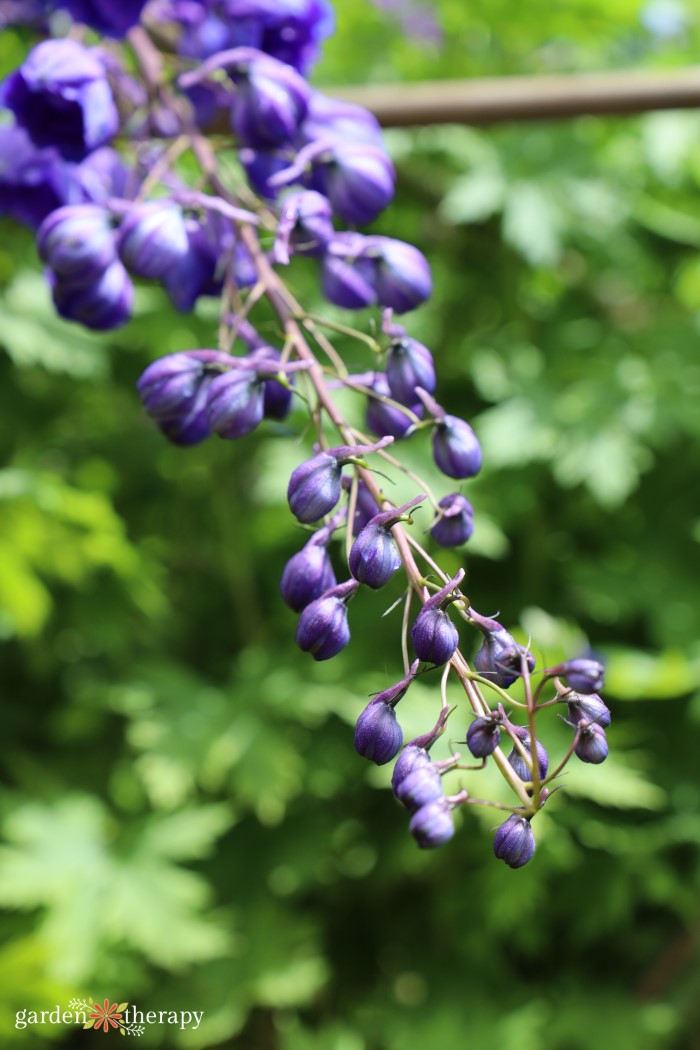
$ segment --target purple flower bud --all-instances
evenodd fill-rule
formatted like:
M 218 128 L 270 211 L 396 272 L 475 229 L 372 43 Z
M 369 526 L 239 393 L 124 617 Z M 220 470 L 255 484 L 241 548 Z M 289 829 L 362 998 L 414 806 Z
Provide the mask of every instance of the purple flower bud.
M 14 220 L 36 229 L 46 217 L 72 198 L 74 190 L 69 168 L 54 148 L 37 149 L 25 129 L 15 125 L 0 127 L 0 215 L 10 215 Z
M 452 593 L 464 577 L 464 570 L 460 569 L 456 576 L 451 580 L 438 592 L 430 597 L 418 614 L 411 630 L 411 636 L 416 654 L 421 660 L 440 666 L 450 660 L 456 650 L 459 640 L 458 632 L 442 607 L 459 597 Z
M 178 204 L 168 200 L 158 200 L 134 204 L 121 225 L 119 237 L 119 251 L 122 261 L 132 273 L 147 279 L 164 279 L 188 256 L 189 240 L 182 211 Z
M 211 432 L 206 416 L 206 408 L 208 392 L 208 386 L 211 381 L 211 377 L 204 380 L 190 401 L 180 414 L 161 419 L 156 419 L 156 423 L 166 438 L 173 443 L 183 447 L 198 444 L 209 436 Z
M 317 90 L 312 90 L 307 115 L 302 125 L 301 132 L 306 143 L 330 140 L 341 143 L 353 142 L 370 144 L 376 147 L 382 148 L 382 131 L 377 119 L 366 109 L 357 105 L 330 97 Z
M 393 526 L 402 519 L 407 511 L 425 499 L 424 493 L 398 508 L 390 511 L 381 512 L 371 519 L 359 534 L 350 551 L 349 558 L 349 568 L 354 578 L 377 590 L 385 585 L 401 565 L 401 559 L 390 531 Z
M 551 675 L 556 675 L 566 678 L 571 689 L 579 693 L 588 694 L 596 693 L 604 687 L 604 665 L 597 660 L 589 658 L 576 658 L 560 664 L 544 673 Z
M 184 30 L 178 41 L 177 48 L 178 54 L 193 59 L 204 59 L 234 46 L 231 36 L 231 32 L 225 21 L 212 12 L 207 12 L 204 5 L 192 4 L 185 0 L 185 5 L 177 5 L 173 14 L 180 15 L 176 20 L 184 24 Z M 250 44 L 253 40 L 236 41 L 236 43 Z M 196 85 L 190 91 L 194 92 L 202 85 Z
M 296 633 L 296 643 L 303 651 L 310 652 L 315 660 L 322 661 L 335 657 L 350 641 L 350 633 L 347 620 L 347 609 L 346 605 L 359 585 L 356 580 L 350 580 L 332 588 L 304 608 L 300 616 Z
M 375 451 L 389 443 L 391 439 L 387 438 L 371 446 L 341 446 L 322 452 L 303 463 L 292 472 L 288 488 L 288 500 L 290 508 L 300 522 L 309 524 L 318 520 L 333 509 L 339 501 L 341 493 L 341 469 L 343 465 L 368 452 Z
M 409 830 L 416 840 L 420 848 L 427 849 L 440 847 L 452 838 L 455 830 L 449 800 L 443 797 L 435 800 L 422 807 L 415 812 L 409 824 Z
M 354 738 L 355 747 L 359 754 L 380 765 L 386 764 L 393 759 L 401 747 L 404 738 L 392 704 L 378 697 L 371 701 L 360 715 L 356 724 Z
M 359 754 L 380 765 L 387 763 L 396 755 L 402 745 L 403 735 L 394 712 L 394 708 L 406 693 L 418 670 L 418 661 L 414 661 L 407 673 L 403 678 L 373 698 L 361 714 L 357 722 L 355 732 L 355 746 Z
M 366 422 L 368 429 L 378 436 L 390 435 L 398 440 L 404 438 L 415 422 L 408 413 L 393 405 L 386 403 L 383 399 L 392 396 L 385 376 L 381 373 L 376 373 L 372 385 L 375 396 L 367 397 Z M 407 406 L 413 414 L 420 419 L 423 414 L 423 405 L 419 403 Z
M 321 194 L 312 190 L 291 193 L 281 204 L 279 221 L 273 251 L 275 261 L 284 264 L 289 263 L 289 249 L 290 243 L 296 254 L 314 256 L 322 254 L 335 233 L 332 221 L 332 209 L 329 201 Z
M 34 143 L 39 146 L 55 146 L 67 159 L 80 159 L 115 135 L 119 126 L 119 119 L 104 67 L 96 51 L 86 48 L 73 39 L 45 40 L 33 48 L 20 68 L 10 75 L 0 87 L 0 104 L 9 108 L 14 114 L 18 123 L 27 130 Z
M 222 285 L 222 275 L 219 261 L 235 251 L 233 243 L 233 231 L 229 222 L 209 213 L 203 221 L 189 218 L 184 221 L 188 242 L 187 252 L 180 260 L 163 278 L 163 283 L 176 309 L 184 313 L 189 312 L 200 295 L 219 295 Z
M 307 112 L 310 89 L 298 72 L 290 66 L 252 48 L 238 48 L 231 52 L 233 66 L 229 71 L 236 88 L 231 110 L 231 126 L 241 145 L 257 148 L 283 145 L 293 140 Z
M 75 321 L 95 330 L 109 330 L 122 326 L 130 319 L 133 302 L 133 287 L 128 274 L 118 259 L 109 266 L 95 283 L 84 286 L 76 286 L 64 283 L 50 274 L 49 278 L 53 286 L 52 291 L 53 301 L 58 313 L 66 319 Z
M 409 742 L 403 749 L 395 764 L 392 776 L 392 788 L 395 794 L 404 778 L 415 770 L 432 764 L 427 748 Z
M 216 377 L 209 388 L 207 398 L 206 415 L 210 428 L 222 438 L 237 439 L 249 433 L 259 425 L 264 415 L 264 393 L 263 382 L 255 368 L 240 364 L 240 366 Z
M 327 0 L 277 0 L 273 6 L 265 0 L 259 4 L 262 15 L 262 50 L 304 73 L 317 57 L 321 41 L 332 34 L 334 27 L 334 12 Z
M 447 476 L 457 479 L 469 478 L 478 474 L 482 464 L 482 454 L 480 445 L 470 425 L 458 417 L 446 415 L 436 424 L 432 441 L 434 461 L 439 469 Z
M 434 763 L 417 763 L 412 770 L 404 777 L 400 781 L 394 791 L 397 798 L 410 812 L 414 813 L 425 805 L 442 797 L 444 793 L 442 779 Z
M 93 204 L 82 204 L 59 208 L 48 216 L 41 225 L 37 233 L 37 247 L 41 258 L 46 262 L 61 281 L 73 285 L 90 284 L 99 280 L 107 268 L 116 258 L 115 240 L 109 213 L 100 206 Z
M 505 689 L 512 685 L 522 673 L 522 658 L 525 657 L 527 666 L 530 672 L 534 669 L 535 659 L 532 653 L 516 643 L 515 639 L 503 627 L 498 621 L 482 616 L 474 609 L 470 608 L 468 613 L 470 621 L 484 633 L 485 639 L 474 659 L 474 666 L 479 673 L 501 688 Z
M 429 265 L 423 254 L 411 244 L 391 238 L 376 235 L 368 238 L 371 250 L 376 260 L 375 281 L 379 304 L 394 310 L 399 315 L 415 308 L 428 299 L 432 292 L 432 279 Z M 426 389 L 430 389 L 423 383 L 418 383 Z
M 438 505 L 441 510 L 441 514 L 437 515 L 431 528 L 431 535 L 438 544 L 446 548 L 459 546 L 467 542 L 473 533 L 473 508 L 469 501 L 459 493 L 453 493 L 442 498 Z
M 147 367 L 137 383 L 137 388 L 145 409 L 169 439 L 175 443 L 185 445 L 198 443 L 209 435 L 210 428 L 205 415 L 205 408 L 209 386 L 215 377 L 231 367 L 231 359 L 228 355 L 212 350 L 195 350 L 168 355 L 159 359 Z
M 392 776 L 392 788 L 395 793 L 401 781 L 417 767 L 432 764 L 428 751 L 444 731 L 447 719 L 450 712 L 450 708 L 442 708 L 436 724 L 431 731 L 414 739 L 407 744 L 396 761 Z M 420 662 L 416 660 L 411 668 L 411 673 L 415 674 Z
M 127 198 L 133 190 L 133 176 L 120 156 L 112 147 L 104 146 L 90 153 L 75 169 L 74 173 L 78 183 L 79 191 L 86 200 L 107 206 L 110 198 L 116 197 Z
M 561 695 L 561 700 L 567 703 L 568 709 L 566 721 L 577 727 L 582 719 L 606 728 L 611 724 L 611 711 L 596 693 L 588 695 L 571 692 Z
M 291 389 L 273 378 L 266 378 L 263 382 L 263 409 L 265 418 L 281 420 L 287 416 L 291 408 L 292 394 Z M 247 354 L 247 360 L 254 362 L 279 362 L 281 358 L 280 352 L 268 344 L 257 347 Z
M 532 781 L 532 772 L 518 749 L 514 747 L 508 757 L 508 761 L 519 778 L 525 782 Z M 539 779 L 543 780 L 546 776 L 548 768 L 548 755 L 543 745 L 537 739 L 536 744 L 536 751 Z M 528 754 L 531 758 L 531 743 L 529 731 L 525 727 L 511 726 L 517 736 Z
M 502 860 L 509 866 L 514 869 L 521 867 L 528 863 L 535 851 L 535 841 L 529 820 L 522 816 L 513 813 L 498 829 L 494 841 L 494 852 L 496 857 Z
M 332 303 L 346 309 L 360 309 L 375 304 L 377 297 L 374 281 L 375 273 L 374 261 L 362 254 L 366 239 L 360 234 L 352 232 L 343 232 L 336 235 L 327 247 L 322 263 L 322 287 L 324 296 Z
M 600 764 L 608 757 L 608 744 L 604 729 L 598 723 L 589 723 L 582 720 L 578 727 L 579 737 L 573 751 L 582 762 L 593 764 Z
M 341 492 L 341 463 L 330 451 L 320 453 L 296 468 L 291 475 L 288 490 L 288 500 L 290 508 L 298 520 L 304 523 L 311 523 L 318 520 L 333 509 L 339 501 Z
M 415 388 L 420 387 L 429 393 L 435 391 L 436 377 L 432 354 L 427 347 L 412 338 L 404 336 L 392 341 L 389 347 L 386 368 L 387 381 L 392 397 L 403 404 L 412 405 L 419 401 Z
M 172 354 L 160 358 L 147 367 L 137 383 L 137 388 L 146 411 L 155 419 L 168 418 L 181 411 L 185 403 L 191 400 L 207 374 L 218 375 L 222 370 L 230 368 L 232 359 L 228 355 L 212 350 L 195 350 Z
M 336 585 L 336 577 L 326 548 L 331 535 L 330 529 L 321 529 L 310 539 L 302 549 L 290 558 L 284 569 L 280 584 L 281 593 L 286 604 L 296 612 L 300 612 L 313 601 L 320 597 L 323 593 Z
M 329 199 L 335 213 L 347 223 L 353 225 L 361 225 L 372 222 L 394 197 L 395 171 L 391 160 L 382 148 L 364 143 L 337 142 L 317 157 L 314 163 L 314 186 Z
M 500 741 L 500 718 L 492 717 L 476 717 L 467 730 L 466 742 L 471 754 L 477 758 L 485 758 L 494 752 Z
M 121 0 L 117 3 L 110 0 L 61 0 L 60 6 L 68 10 L 74 20 L 89 26 L 104 35 L 115 37 L 123 37 L 129 29 L 138 23 L 146 0 Z

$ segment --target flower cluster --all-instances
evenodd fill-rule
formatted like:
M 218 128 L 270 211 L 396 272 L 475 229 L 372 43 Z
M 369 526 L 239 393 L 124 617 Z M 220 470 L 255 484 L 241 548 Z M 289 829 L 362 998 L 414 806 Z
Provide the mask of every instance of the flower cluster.
M 0 87 L 0 100 L 15 120 L 0 129 L 0 209 L 33 228 L 56 308 L 62 316 L 99 330 L 126 324 L 132 313 L 134 280 L 159 281 L 179 310 L 190 311 L 200 295 L 221 296 L 217 346 L 169 354 L 150 363 L 136 384 L 144 409 L 169 441 L 192 446 L 213 435 L 229 440 L 242 438 L 269 420 L 284 420 L 294 403 L 307 408 L 316 447 L 289 477 L 287 496 L 291 514 L 311 533 L 284 568 L 280 586 L 283 600 L 297 616 L 296 643 L 318 661 L 332 659 L 351 642 L 349 604 L 360 588 L 379 590 L 402 580 L 404 615 L 400 642 L 404 677 L 371 699 L 357 719 L 354 741 L 357 753 L 380 766 L 395 761 L 391 783 L 396 800 L 410 813 L 409 831 L 422 849 L 443 845 L 455 834 L 454 809 L 468 804 L 493 806 L 510 814 L 495 834 L 494 854 L 514 869 L 527 864 L 536 849 L 531 824 L 570 757 L 595 765 L 606 759 L 610 713 L 600 697 L 602 666 L 585 656 L 548 668 L 534 687 L 535 658 L 498 620 L 478 613 L 463 590 L 464 568 L 449 578 L 412 529 L 413 518 L 430 507 L 429 544 L 452 549 L 468 543 L 474 527 L 473 507 L 461 488 L 483 467 L 480 441 L 468 421 L 450 413 L 437 401 L 438 378 L 432 352 L 396 320 L 430 299 L 431 267 L 415 245 L 355 229 L 372 222 L 393 198 L 396 174 L 371 113 L 313 90 L 305 77 L 333 23 L 327 0 L 155 0 L 115 4 L 86 0 L 49 4 L 111 39 L 109 46 L 87 46 L 74 38 L 44 39 Z M 311 259 L 326 300 L 346 310 L 382 307 L 378 336 L 348 329 L 372 354 L 367 373 L 351 375 L 319 323 L 304 312 L 280 276 L 292 256 Z M 405 745 L 397 710 L 417 677 L 437 670 L 441 678 L 439 715 L 433 728 Z M 446 691 L 452 679 L 462 690 L 473 716 L 464 741 L 476 765 L 464 765 L 459 754 L 435 761 L 429 754 L 452 714 Z M 449 483 L 440 498 L 400 462 L 396 443 L 420 439 L 428 431 L 434 467 Z M 447 794 L 445 780 L 483 767 L 494 761 L 514 797 L 509 803 L 476 799 L 460 783 Z M 537 730 L 541 709 L 564 704 L 571 745 L 553 771 Z M 398 506 L 380 486 L 376 464 L 411 478 L 416 494 Z M 285 337 L 279 347 L 266 342 L 254 325 L 256 304 L 264 297 L 276 314 Z M 213 151 L 207 131 L 226 127 L 245 176 L 233 176 Z M 343 416 L 332 394 L 337 385 L 354 392 L 364 409 L 365 431 Z M 471 665 L 462 653 L 460 629 L 479 635 Z M 193 159 L 198 169 L 197 190 L 187 182 Z M 332 554 L 338 536 L 344 540 L 344 556 Z M 155 43 L 163 38 L 171 43 L 166 57 Z M 35 4 L 26 3 L 27 23 L 36 17 Z M 507 693 L 519 682 L 524 700 Z

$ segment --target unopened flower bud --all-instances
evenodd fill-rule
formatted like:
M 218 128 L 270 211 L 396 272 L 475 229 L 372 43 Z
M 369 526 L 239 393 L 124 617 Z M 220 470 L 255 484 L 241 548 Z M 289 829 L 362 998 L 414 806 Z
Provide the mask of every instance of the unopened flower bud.
M 350 580 L 332 588 L 305 607 L 300 616 L 296 633 L 296 642 L 303 651 L 309 652 L 318 661 L 330 659 L 342 650 L 350 641 L 350 632 L 347 620 L 347 604 L 359 585 L 356 580 Z
M 104 208 L 95 204 L 82 204 L 58 208 L 49 214 L 37 231 L 37 246 L 39 254 L 60 280 L 73 285 L 87 285 L 99 280 L 107 268 L 116 258 L 115 238 L 110 215 Z
M 518 749 L 514 747 L 508 757 L 508 761 L 519 778 L 525 782 L 533 780 L 532 771 Z M 548 769 L 548 755 L 543 745 L 537 739 L 536 744 L 536 756 L 539 779 L 542 780 L 546 777 Z M 531 742 L 529 730 L 524 727 L 512 726 L 515 734 L 521 742 L 528 756 L 532 757 Z
M 153 418 L 169 440 L 182 445 L 195 444 L 207 437 L 211 431 L 205 413 L 208 389 L 214 378 L 230 367 L 231 359 L 228 355 L 212 350 L 195 350 L 171 354 L 157 360 L 147 367 L 136 384 L 146 412 Z
M 422 807 L 444 795 L 442 779 L 438 770 L 432 762 L 426 763 L 417 763 L 411 771 L 404 777 L 400 781 L 394 790 L 396 797 L 410 812 L 414 813 Z
M 300 612 L 307 606 L 336 584 L 336 577 L 327 550 L 327 544 L 330 537 L 330 530 L 320 529 L 302 549 L 290 558 L 284 569 L 280 584 L 282 596 L 287 605 L 296 612 Z
M 353 544 L 349 556 L 349 568 L 354 578 L 376 590 L 386 584 L 401 565 L 401 560 L 390 530 L 405 514 L 410 508 L 414 507 L 426 497 L 422 494 L 397 509 L 381 512 L 371 519 L 362 530 Z
M 447 495 L 440 500 L 438 505 L 441 512 L 436 517 L 430 531 L 432 536 L 439 545 L 447 548 L 460 546 L 468 541 L 473 532 L 473 509 L 471 504 L 461 493 L 453 493 Z
M 418 661 L 414 661 L 407 673 L 403 678 L 373 698 L 358 718 L 355 731 L 355 746 L 359 754 L 380 765 L 392 760 L 401 748 L 403 735 L 393 709 L 404 696 L 414 679 L 418 669 Z
M 433 357 L 429 349 L 416 340 L 405 335 L 392 341 L 388 349 L 386 368 L 387 381 L 392 397 L 399 402 L 408 406 L 415 404 L 419 400 L 416 390 L 417 386 L 431 394 L 435 389 L 436 379 Z
M 187 256 L 189 249 L 189 239 L 181 207 L 170 200 L 157 200 L 133 205 L 120 227 L 118 247 L 122 261 L 132 273 L 144 278 L 153 279 L 166 278 Z
M 85 285 L 75 285 L 63 282 L 50 273 L 53 301 L 59 315 L 69 320 L 76 321 L 91 329 L 103 331 L 111 330 L 126 324 L 130 318 L 133 304 L 134 288 L 127 272 L 119 260 L 115 259 L 107 268 L 98 280 L 93 283 Z
M 403 749 L 395 764 L 392 776 L 392 789 L 396 792 L 399 784 L 409 773 L 420 766 L 429 765 L 431 761 L 428 751 L 444 731 L 449 713 L 449 708 L 443 707 L 435 725 L 429 732 L 413 739 Z M 414 674 L 418 667 L 420 661 L 416 660 L 411 669 Z
M 259 425 L 264 415 L 264 391 L 263 382 L 254 367 L 247 367 L 242 364 L 214 379 L 208 391 L 206 411 L 207 419 L 212 430 L 222 438 L 233 439 L 239 438 L 249 433 Z
M 75 21 L 84 23 L 103 35 L 119 38 L 124 36 L 129 28 L 137 24 L 140 18 L 142 9 L 145 5 L 145 0 L 119 0 L 119 3 L 104 3 L 93 0 L 65 0 L 60 6 L 69 12 Z
M 239 48 L 240 58 L 230 71 L 236 86 L 231 112 L 231 126 L 241 146 L 266 147 L 286 144 L 294 138 L 307 112 L 310 89 L 301 75 L 290 66 L 252 48 Z
M 395 168 L 383 148 L 369 144 L 349 141 L 332 143 L 314 162 L 314 186 L 330 200 L 334 212 L 347 223 L 353 225 L 362 225 L 372 222 L 393 199 L 395 182 Z
M 481 717 L 475 718 L 467 730 L 466 743 L 473 756 L 477 758 L 485 758 L 494 752 L 500 741 L 500 719 L 496 717 Z
M 535 658 L 531 652 L 518 644 L 509 632 L 496 620 L 482 616 L 470 607 L 469 620 L 484 633 L 485 639 L 474 659 L 474 666 L 479 673 L 501 688 L 506 689 L 522 675 L 523 657 L 530 672 L 535 668 Z
M 401 747 L 403 739 L 402 731 L 391 703 L 376 697 L 367 706 L 359 717 L 355 728 L 354 743 L 358 753 L 379 765 L 385 764 L 393 759 Z
M 422 660 L 439 666 L 451 659 L 457 647 L 459 639 L 457 630 L 449 618 L 443 607 L 457 598 L 452 593 L 464 577 L 464 570 L 460 569 L 457 575 L 438 592 L 430 597 L 419 612 L 411 629 L 411 636 L 416 654 Z
M 231 246 L 230 231 L 226 230 L 223 222 L 217 222 L 215 217 L 208 216 L 203 221 L 188 217 L 184 222 L 187 236 L 187 253 L 162 278 L 164 286 L 177 310 L 186 313 L 191 311 L 199 295 L 219 294 L 222 286 L 219 262 L 221 255 L 233 250 L 234 268 L 237 253 Z
M 416 840 L 420 848 L 425 849 L 437 848 L 443 845 L 453 837 L 455 831 L 450 802 L 447 798 L 441 797 L 419 808 L 414 814 L 409 825 L 409 830 Z
M 321 278 L 323 294 L 328 301 L 345 309 L 360 309 L 373 305 L 377 299 L 375 284 L 375 261 L 363 254 L 367 240 L 363 235 L 350 231 L 345 231 L 335 235 L 328 245 L 322 261 Z
M 482 453 L 480 445 L 470 425 L 458 417 L 446 415 L 436 423 L 432 443 L 434 460 L 438 468 L 447 476 L 457 479 L 465 479 L 478 475 L 482 464 Z
M 494 841 L 494 853 L 497 858 L 502 860 L 510 867 L 514 869 L 521 867 L 529 862 L 535 851 L 535 841 L 529 820 L 525 817 L 513 813 L 498 829 Z
M 369 396 L 367 401 L 366 418 L 366 423 L 369 430 L 378 436 L 390 435 L 398 440 L 405 437 L 415 421 L 408 412 L 383 400 L 389 396 L 394 400 L 385 377 L 382 373 L 376 373 L 371 386 L 375 396 Z M 421 403 L 406 406 L 415 417 L 422 418 L 424 409 Z
M 609 749 L 604 729 L 598 723 L 589 723 L 582 720 L 578 728 L 578 740 L 574 748 L 574 752 L 581 761 L 592 764 L 600 764 L 607 758 Z
M 565 678 L 570 688 L 578 693 L 589 694 L 596 693 L 604 687 L 604 665 L 595 659 L 582 657 L 573 659 L 560 664 L 544 673 Z
M 283 420 L 288 414 L 291 406 L 292 396 L 292 391 L 290 387 L 284 385 L 274 378 L 264 378 L 263 383 L 263 414 L 267 419 Z M 246 356 L 247 360 L 257 363 L 280 361 L 281 355 L 276 349 L 268 345 L 263 345 L 253 349 Z
M 108 80 L 105 65 L 98 49 L 85 47 L 76 40 L 65 38 L 42 41 L 31 50 L 20 67 L 6 78 L 0 87 L 0 105 L 12 111 L 18 124 L 26 129 L 36 145 L 56 147 L 68 160 L 79 160 L 105 143 L 118 132 L 119 116 Z
M 566 721 L 575 726 L 583 719 L 591 723 L 595 723 L 603 728 L 607 728 L 611 721 L 611 713 L 607 706 L 597 694 L 593 693 L 589 695 L 571 692 L 562 695 L 560 699 L 567 703 L 568 709 Z
M 379 449 L 390 443 L 392 439 L 388 437 L 371 446 L 340 446 L 320 453 L 298 466 L 291 475 L 288 487 L 288 500 L 290 508 L 300 522 L 309 524 L 318 520 L 333 509 L 340 499 L 342 466 L 363 454 Z
M 408 312 L 427 300 L 432 292 L 432 279 L 429 265 L 423 254 L 411 244 L 388 237 L 373 235 L 368 238 L 369 248 L 376 261 L 375 282 L 379 304 L 392 309 L 398 314 Z
M 374 115 L 361 106 L 328 96 L 317 90 L 312 90 L 309 102 L 309 110 L 301 130 L 305 141 L 308 143 L 331 139 L 335 142 L 359 142 L 368 143 L 382 147 L 382 130 Z

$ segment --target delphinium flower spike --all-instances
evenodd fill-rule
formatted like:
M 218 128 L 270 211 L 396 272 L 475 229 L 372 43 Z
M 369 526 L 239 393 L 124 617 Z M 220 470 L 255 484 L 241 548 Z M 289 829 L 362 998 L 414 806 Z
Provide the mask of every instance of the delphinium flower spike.
M 450 577 L 412 529 L 409 512 L 425 499 L 435 511 L 426 543 L 449 549 L 468 542 L 475 524 L 473 507 L 461 490 L 434 497 L 432 488 L 386 446 L 429 430 L 435 468 L 450 479 L 470 479 L 482 470 L 482 448 L 469 422 L 446 411 L 435 399 L 439 379 L 433 352 L 395 320 L 429 300 L 434 282 L 423 248 L 383 234 L 342 228 L 372 222 L 394 196 L 396 173 L 372 113 L 312 89 L 305 76 L 333 22 L 328 0 L 285 0 L 247 3 L 244 22 L 227 16 L 224 2 L 148 4 L 148 24 L 138 27 L 144 0 L 104 3 L 58 0 L 48 5 L 110 39 L 109 46 L 85 47 L 80 25 L 65 39 L 39 42 L 0 87 L 0 98 L 15 124 L 0 128 L 0 211 L 37 230 L 37 248 L 58 314 L 88 327 L 106 330 L 125 324 L 134 312 L 134 281 L 158 281 L 177 310 L 188 314 L 202 295 L 220 298 L 218 337 L 210 349 L 179 350 L 147 365 L 136 386 L 146 412 L 170 442 L 194 446 L 211 435 L 239 440 L 270 418 L 277 434 L 292 428 L 305 409 L 316 443 L 313 453 L 292 472 L 286 494 L 296 520 L 317 529 L 286 564 L 280 586 L 283 599 L 298 616 L 295 641 L 318 662 L 334 658 L 349 642 L 348 604 L 360 587 L 397 587 L 387 606 L 403 606 L 400 645 L 406 675 L 368 703 L 357 719 L 354 741 L 359 753 L 380 766 L 395 759 L 393 792 L 411 814 L 409 830 L 422 849 L 439 847 L 454 835 L 453 809 L 464 803 L 511 807 L 442 789 L 451 772 L 496 766 L 518 799 L 496 835 L 493 852 L 513 868 L 524 866 L 535 852 L 531 823 L 547 794 L 548 756 L 539 738 L 539 719 L 547 707 L 564 704 L 572 742 L 551 780 L 573 755 L 594 766 L 607 758 L 610 712 L 600 697 L 602 665 L 585 656 L 549 667 L 533 691 L 534 658 L 498 621 L 478 614 L 461 590 L 465 569 Z M 327 326 L 355 339 L 372 361 L 350 366 L 279 275 L 295 255 L 319 274 L 322 295 L 341 309 L 386 308 L 371 335 L 334 322 Z M 395 710 L 420 671 L 442 666 L 440 714 L 433 729 L 405 746 Z M 432 758 L 430 750 L 444 731 L 449 712 L 447 688 L 461 688 L 473 715 L 465 743 L 481 767 L 462 766 L 457 755 Z M 485 636 L 471 670 L 462 653 L 449 606 Z M 215 151 L 206 131 L 223 123 L 232 129 L 240 165 L 236 170 Z M 372 445 L 346 416 L 335 390 L 365 400 L 367 430 L 380 439 Z M 416 487 L 390 501 L 366 458 L 373 453 L 390 484 L 396 469 Z M 513 725 L 502 707 L 503 691 L 520 681 L 525 700 L 512 699 L 527 725 Z M 338 584 L 331 547 L 343 524 L 348 577 Z M 508 757 L 499 747 L 506 734 L 514 744 Z M 169 40 L 167 60 L 157 49 L 160 39 Z M 128 30 L 128 53 L 120 54 L 120 40 Z M 408 629 L 416 657 L 410 664 Z

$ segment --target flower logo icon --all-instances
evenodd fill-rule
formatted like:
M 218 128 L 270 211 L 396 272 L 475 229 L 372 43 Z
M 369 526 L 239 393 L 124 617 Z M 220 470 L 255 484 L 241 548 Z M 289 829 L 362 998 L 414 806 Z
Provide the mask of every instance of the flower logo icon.
M 118 1004 L 115 1003 L 110 1005 L 109 1001 L 106 997 L 102 1006 L 97 1003 L 92 1004 L 94 1012 L 90 1014 L 90 1018 L 93 1022 L 92 1026 L 96 1032 L 102 1027 L 105 1033 L 108 1031 L 109 1026 L 116 1029 L 122 1026 L 118 1023 L 122 1020 L 122 1013 L 128 1005 L 128 1003 Z

